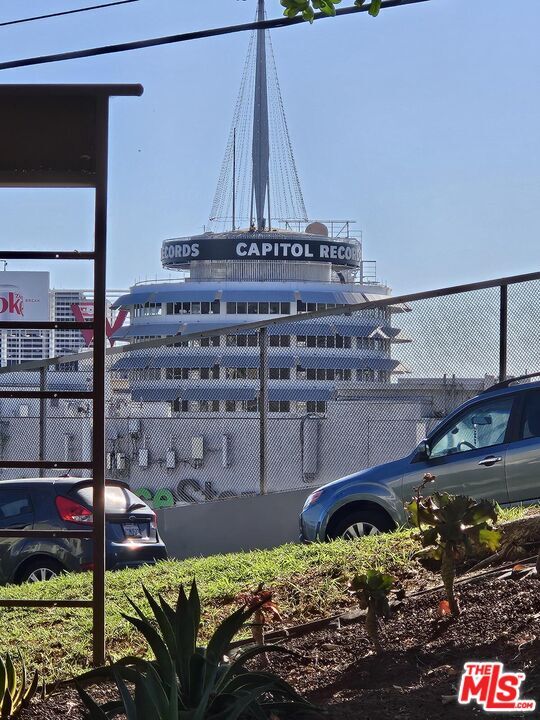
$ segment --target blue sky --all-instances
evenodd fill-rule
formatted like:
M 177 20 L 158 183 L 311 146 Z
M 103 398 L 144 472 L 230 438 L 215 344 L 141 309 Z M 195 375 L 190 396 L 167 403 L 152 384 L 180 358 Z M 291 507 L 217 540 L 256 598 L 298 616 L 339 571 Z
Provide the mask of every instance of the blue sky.
M 383 12 L 376 20 L 362 14 L 274 31 L 272 35 L 283 96 L 306 204 L 311 218 L 354 218 L 363 233 L 365 258 L 378 261 L 378 275 L 400 293 L 539 269 L 540 260 L 540 134 L 538 129 L 540 110 L 540 2 L 521 0 L 510 12 L 508 0 L 433 0 L 427 3 Z M 141 82 L 146 89 L 142 98 L 119 98 L 113 102 L 111 120 L 108 286 L 120 289 L 139 279 L 161 276 L 159 253 L 161 239 L 200 231 L 209 214 L 248 43 L 247 33 L 133 52 L 1 72 L 2 82 Z M 247 21 L 254 17 L 255 0 L 144 0 L 121 7 L 0 29 L 0 61 Z M 72 247 L 90 243 L 93 199 L 88 191 L 1 191 L 0 196 L 0 247 Z M 92 4 L 84 0 L 3 0 L 0 21 Z M 55 286 L 89 285 L 89 275 L 76 265 L 50 267 Z M 269 17 L 280 14 L 279 0 L 266 0 Z M 9 269 L 28 269 L 27 265 L 11 263 Z

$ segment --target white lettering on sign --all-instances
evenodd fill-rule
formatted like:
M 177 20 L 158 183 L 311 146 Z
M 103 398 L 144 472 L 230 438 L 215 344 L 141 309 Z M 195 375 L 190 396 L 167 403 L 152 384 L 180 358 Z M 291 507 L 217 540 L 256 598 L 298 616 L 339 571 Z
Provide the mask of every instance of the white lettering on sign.
M 184 258 L 196 258 L 200 255 L 199 243 L 178 243 L 164 246 L 162 249 L 162 260 Z
M 205 239 L 201 241 L 193 242 L 188 240 L 164 243 L 162 250 L 162 258 L 164 265 L 181 265 L 187 261 L 197 258 L 213 260 L 253 258 L 284 259 L 308 260 L 314 259 L 337 264 L 357 264 L 361 257 L 359 248 L 350 243 L 324 242 L 313 240 L 302 242 L 259 240 L 249 240 L 237 242 L 212 243 Z

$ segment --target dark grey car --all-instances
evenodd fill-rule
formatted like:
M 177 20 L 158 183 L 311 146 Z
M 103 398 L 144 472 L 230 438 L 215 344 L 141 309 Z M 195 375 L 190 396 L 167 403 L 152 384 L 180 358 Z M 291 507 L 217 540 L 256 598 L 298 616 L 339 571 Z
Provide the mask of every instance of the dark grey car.
M 71 530 L 92 527 L 92 480 L 61 476 L 60 478 L 27 478 L 0 482 L 0 529 Z M 107 569 L 118 569 L 152 563 L 167 558 L 166 548 L 158 533 L 155 513 L 122 482 L 108 481 L 106 489 L 106 557 Z M 64 571 L 83 571 L 92 569 L 92 540 L 82 539 L 0 538 L 0 584 L 30 582 L 49 579 Z

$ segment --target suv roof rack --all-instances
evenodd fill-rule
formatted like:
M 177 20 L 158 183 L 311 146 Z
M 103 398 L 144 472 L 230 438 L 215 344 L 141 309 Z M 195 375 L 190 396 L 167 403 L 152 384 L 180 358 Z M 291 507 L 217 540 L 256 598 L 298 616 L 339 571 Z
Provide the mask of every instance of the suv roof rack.
M 508 387 L 513 383 L 529 379 L 531 378 L 540 377 L 540 371 L 535 373 L 527 374 L 506 379 L 502 381 L 498 382 L 483 390 L 480 394 L 484 394 L 489 393 L 502 388 Z

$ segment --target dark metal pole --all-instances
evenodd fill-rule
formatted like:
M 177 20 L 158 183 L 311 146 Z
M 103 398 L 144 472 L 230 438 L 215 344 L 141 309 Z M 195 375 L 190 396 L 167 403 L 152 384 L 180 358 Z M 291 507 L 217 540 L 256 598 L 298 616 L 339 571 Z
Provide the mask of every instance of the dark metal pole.
M 271 230 L 271 215 L 270 194 L 270 182 L 268 179 L 267 194 L 267 202 L 268 220 L 267 227 L 268 225 L 268 230 Z
M 46 403 L 46 398 L 42 396 L 39 403 L 40 408 L 39 413 L 39 460 L 44 462 L 46 451 L 46 412 L 47 408 Z M 40 392 L 44 393 L 46 391 L 47 371 L 47 367 L 43 366 L 40 370 Z M 44 468 L 39 468 L 39 477 L 44 477 Z
M 232 230 L 235 231 L 236 219 L 236 127 L 233 130 L 233 157 L 232 180 Z
M 259 371 L 259 406 L 260 428 L 260 494 L 265 495 L 267 491 L 267 425 L 268 403 L 268 332 L 266 326 L 259 329 L 260 358 Z
M 268 99 L 266 36 L 266 31 L 259 28 L 256 32 L 256 55 L 254 101 L 253 112 L 252 163 L 252 172 L 256 219 L 256 230 L 265 230 L 265 219 L 264 215 L 267 189 L 269 181 L 269 152 L 270 154 Z M 265 18 L 264 0 L 258 0 L 257 21 L 262 22 Z
M 93 426 L 92 449 L 93 479 L 93 512 L 94 526 L 93 549 L 93 659 L 94 665 L 102 665 L 105 661 L 105 361 L 106 339 L 106 252 L 107 188 L 108 125 L 108 98 L 98 98 L 97 103 L 97 163 L 95 203 L 95 251 L 94 274 L 94 335 L 93 358 Z
M 500 317 L 499 340 L 499 381 L 501 382 L 507 378 L 507 361 L 508 339 L 508 287 L 505 283 L 500 286 Z

